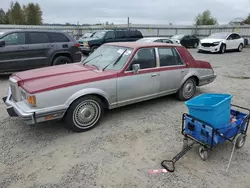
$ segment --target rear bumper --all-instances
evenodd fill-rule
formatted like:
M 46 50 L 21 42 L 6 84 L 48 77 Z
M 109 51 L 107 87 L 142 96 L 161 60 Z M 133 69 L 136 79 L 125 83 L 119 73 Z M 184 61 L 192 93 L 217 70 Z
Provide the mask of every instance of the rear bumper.
M 203 77 L 199 79 L 199 85 L 197 86 L 201 86 L 206 85 L 212 83 L 216 78 L 217 76 L 214 72 L 214 74 Z
M 85 47 L 81 45 L 80 48 L 82 52 L 89 53 L 90 51 L 90 47 Z
M 82 54 L 80 50 L 78 53 L 77 51 L 73 57 L 73 61 L 75 61 L 72 63 L 80 62 L 82 58 Z
M 31 108 L 31 107 L 27 109 L 27 107 L 25 108 L 20 107 L 16 102 L 11 99 L 11 95 L 12 96 L 10 88 L 9 87 L 8 94 L 8 95 L 2 98 L 7 107 L 6 109 L 10 117 L 18 117 L 26 124 L 36 124 L 36 123 L 48 121 L 57 119 L 61 119 L 64 115 L 66 111 L 66 109 L 54 110 L 49 110 L 45 112 L 44 113 L 44 108 L 42 113 L 38 110 L 40 109 L 35 110 Z

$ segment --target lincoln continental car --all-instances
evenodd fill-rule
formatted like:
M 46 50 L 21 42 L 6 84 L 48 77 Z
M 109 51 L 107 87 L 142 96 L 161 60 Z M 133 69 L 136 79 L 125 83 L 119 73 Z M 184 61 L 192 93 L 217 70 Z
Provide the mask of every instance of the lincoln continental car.
M 195 60 L 186 48 L 177 44 L 152 43 L 134 42 L 105 43 L 84 60 L 82 62 L 37 69 L 16 73 L 11 76 L 9 80 L 10 84 L 7 96 L 3 97 L 9 116 L 13 117 L 17 116 L 28 124 L 34 124 L 46 121 L 55 120 L 65 120 L 65 122 L 73 131 L 80 132 L 88 130 L 92 128 L 98 123 L 102 116 L 105 109 L 110 109 L 175 93 L 178 99 L 184 101 L 193 97 L 196 91 L 196 87 L 205 85 L 211 83 L 215 80 L 216 76 L 210 64 L 204 61 Z

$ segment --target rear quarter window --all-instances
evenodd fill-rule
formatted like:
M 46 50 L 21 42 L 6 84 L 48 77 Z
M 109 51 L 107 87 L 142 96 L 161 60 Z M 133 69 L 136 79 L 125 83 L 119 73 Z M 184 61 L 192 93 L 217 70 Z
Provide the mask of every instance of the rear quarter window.
M 69 42 L 70 41 L 64 34 L 60 33 L 48 33 L 50 40 L 52 43 L 57 42 Z

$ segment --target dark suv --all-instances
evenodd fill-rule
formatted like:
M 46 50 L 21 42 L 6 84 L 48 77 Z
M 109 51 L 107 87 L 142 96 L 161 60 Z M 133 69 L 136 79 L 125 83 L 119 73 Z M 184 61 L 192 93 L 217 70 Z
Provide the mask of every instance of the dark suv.
M 20 71 L 48 66 L 70 63 L 77 62 L 81 61 L 82 55 L 80 48 L 80 44 L 72 37 L 68 34 L 63 32 L 53 31 L 22 30 L 10 30 L 12 31 L 0 32 L 0 73 L 11 73 L 16 71 Z
M 141 32 L 137 30 L 120 29 L 116 29 L 114 30 L 104 30 L 95 32 L 95 33 L 92 37 L 79 40 L 78 41 L 80 44 L 81 51 L 85 54 L 91 53 L 95 50 L 100 46 L 105 43 L 112 42 L 126 42 L 135 41 L 139 39 L 143 38 L 143 36 Z

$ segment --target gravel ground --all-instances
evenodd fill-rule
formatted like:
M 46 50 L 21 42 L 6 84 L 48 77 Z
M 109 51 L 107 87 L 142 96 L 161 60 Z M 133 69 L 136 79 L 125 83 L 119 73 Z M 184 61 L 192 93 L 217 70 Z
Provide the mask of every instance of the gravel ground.
M 226 170 L 232 148 L 232 143 L 226 143 L 209 153 L 209 159 L 205 162 L 200 159 L 197 152 L 198 147 L 195 147 L 182 158 L 177 164 L 175 173 L 149 175 L 148 170 L 161 168 L 160 162 L 165 159 L 170 159 L 182 149 L 181 120 L 182 113 L 187 112 L 184 103 L 177 101 L 173 96 L 169 96 L 113 110 L 107 113 L 101 124 L 91 131 L 83 133 L 74 133 L 65 129 L 60 122 L 53 122 L 31 126 L 24 125 L 19 119 L 10 119 L 5 110 L 5 106 L 1 100 L 0 105 L 0 188 L 31 188 L 44 187 L 73 188 L 78 187 L 85 188 L 129 188 L 136 187 L 140 188 L 165 187 L 178 188 L 182 187 L 213 188 L 222 187 L 243 188 L 250 187 L 250 141 L 248 140 L 243 148 L 235 151 L 228 174 Z M 209 60 L 218 76 L 215 82 L 199 89 L 197 94 L 210 92 L 227 93 L 233 94 L 233 103 L 250 108 L 250 66 L 249 62 L 250 56 L 250 49 L 244 49 L 242 53 L 210 54 L 198 54 L 195 49 L 190 49 L 191 53 L 199 60 Z M 4 96 L 8 85 L 7 77 L 0 77 L 0 95 Z

